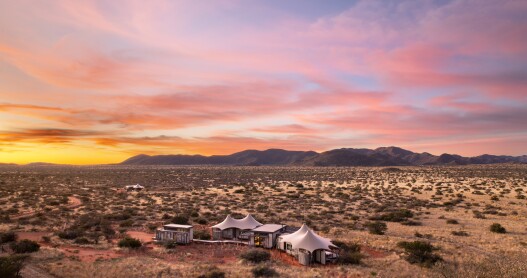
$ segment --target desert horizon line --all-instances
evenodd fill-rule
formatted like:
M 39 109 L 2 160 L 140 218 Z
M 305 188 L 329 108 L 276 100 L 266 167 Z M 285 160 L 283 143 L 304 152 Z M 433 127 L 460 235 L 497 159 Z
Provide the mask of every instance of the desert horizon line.
M 40 160 L 24 163 L 19 163 L 7 161 L 0 161 L 0 165 L 17 165 L 22 166 L 34 164 L 68 165 L 77 166 L 104 165 L 111 165 L 120 164 L 131 158 L 143 155 L 151 157 L 160 156 L 191 156 L 216 157 L 227 156 L 248 151 L 255 151 L 262 152 L 276 150 L 291 152 L 313 152 L 319 154 L 336 150 L 344 149 L 367 150 L 376 150 L 384 148 L 395 148 L 411 152 L 417 154 L 429 154 L 434 156 L 451 155 L 469 158 L 479 157 L 487 155 L 501 157 L 520 157 L 527 156 L 527 154 L 510 155 L 506 154 L 500 154 L 484 153 L 476 155 L 462 155 L 451 152 L 446 152 L 438 153 L 425 151 L 421 152 L 411 150 L 408 148 L 391 145 L 389 146 L 382 146 L 369 148 L 365 147 L 338 147 L 325 150 L 301 150 L 295 149 L 295 150 L 277 147 L 240 149 L 239 151 L 229 152 L 217 154 L 187 153 L 168 153 L 156 154 L 145 152 L 134 154 L 119 162 L 95 163 L 57 163 Z

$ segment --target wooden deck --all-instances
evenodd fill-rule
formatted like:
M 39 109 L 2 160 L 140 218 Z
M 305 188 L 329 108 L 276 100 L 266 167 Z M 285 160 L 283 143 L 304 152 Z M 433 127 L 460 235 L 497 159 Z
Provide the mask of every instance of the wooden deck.
M 235 244 L 239 244 L 248 245 L 249 243 L 245 241 L 231 240 L 205 240 L 193 239 L 193 242 L 200 243 L 216 244 L 220 243 Z

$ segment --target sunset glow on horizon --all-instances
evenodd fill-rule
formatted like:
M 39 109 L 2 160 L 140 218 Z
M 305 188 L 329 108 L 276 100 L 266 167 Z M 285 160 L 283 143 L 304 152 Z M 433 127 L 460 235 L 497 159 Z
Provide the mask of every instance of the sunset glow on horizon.
M 455 0 L 391 1 L 333 1 L 291 0 L 250 1 L 232 0 L 208 1 L 58 1 L 0 1 L 0 163 L 47 162 L 77 164 L 116 163 L 136 154 L 227 154 L 248 149 L 327 150 L 338 148 L 375 148 L 383 146 L 398 146 L 415 152 L 452 153 L 468 156 L 485 154 L 527 155 L 527 1 Z

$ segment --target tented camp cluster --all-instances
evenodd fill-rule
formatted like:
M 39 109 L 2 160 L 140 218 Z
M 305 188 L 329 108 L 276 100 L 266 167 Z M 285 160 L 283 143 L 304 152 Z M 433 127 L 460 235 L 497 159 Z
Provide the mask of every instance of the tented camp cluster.
M 155 239 L 159 241 L 168 240 L 174 240 L 179 243 L 187 244 L 191 242 L 226 243 L 241 243 L 249 246 L 266 248 L 270 249 L 275 248 L 293 256 L 303 265 L 310 265 L 314 263 L 326 264 L 333 261 L 337 258 L 336 247 L 329 239 L 318 235 L 305 224 L 300 229 L 281 224 L 263 224 L 257 221 L 252 215 L 248 214 L 247 216 L 241 219 L 235 219 L 229 215 L 220 223 L 212 226 L 212 240 L 210 241 L 193 239 L 193 229 L 191 225 L 185 225 L 169 224 L 157 230 Z

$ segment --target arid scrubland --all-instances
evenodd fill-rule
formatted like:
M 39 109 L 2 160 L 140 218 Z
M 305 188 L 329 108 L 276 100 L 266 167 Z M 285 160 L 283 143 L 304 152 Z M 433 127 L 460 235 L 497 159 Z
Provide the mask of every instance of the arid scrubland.
M 38 167 L 4 166 L 0 169 L 0 232 L 14 231 L 20 239 L 30 239 L 40 243 L 40 251 L 31 254 L 22 273 L 39 273 L 45 277 L 49 274 L 60 277 L 185 277 L 216 277 L 213 273 L 224 273 L 226 277 L 247 277 L 252 275 L 253 265 L 240 261 L 239 254 L 249 248 L 244 246 L 191 244 L 170 249 L 149 242 L 156 228 L 175 219 L 195 225 L 195 230 L 206 230 L 229 214 L 240 216 L 250 212 L 262 223 L 280 223 L 296 226 L 306 223 L 322 235 L 340 241 L 360 244 L 364 257 L 359 265 L 335 265 L 306 267 L 292 263 L 285 254 L 272 251 L 271 260 L 266 265 L 283 277 L 484 277 L 525 277 L 527 257 L 527 165 L 515 164 L 499 165 L 377 168 L 343 167 L 194 167 L 102 166 L 90 167 L 42 166 Z M 409 256 L 401 246 L 401 242 L 423 241 L 431 244 L 442 260 L 432 265 L 411 264 L 406 260 Z M 128 236 L 140 239 L 144 246 L 131 250 L 118 247 L 118 241 Z M 137 183 L 147 189 L 139 192 L 125 192 L 124 185 Z M 376 222 L 387 224 L 384 234 L 375 234 Z M 490 228 L 496 223 L 505 230 Z

